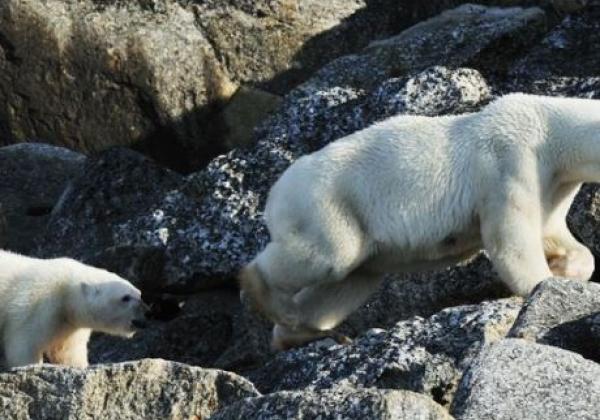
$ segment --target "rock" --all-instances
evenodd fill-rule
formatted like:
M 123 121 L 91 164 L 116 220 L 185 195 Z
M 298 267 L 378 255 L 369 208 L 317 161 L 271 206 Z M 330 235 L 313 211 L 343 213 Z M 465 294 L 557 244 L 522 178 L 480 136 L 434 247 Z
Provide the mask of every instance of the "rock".
M 324 2 L 288 0 L 261 0 L 253 2 L 236 0 L 224 1 L 212 1 L 197 2 L 194 8 L 200 26 L 214 48 L 223 64 L 236 81 L 244 84 L 257 85 L 275 94 L 284 94 L 298 83 L 307 79 L 312 72 L 329 60 L 364 46 L 372 37 L 389 32 L 392 26 L 382 12 L 379 27 L 367 17 L 360 19 L 355 13 L 371 15 L 366 9 L 367 2 L 363 0 L 339 0 Z
M 388 330 L 371 330 L 348 346 L 319 347 L 315 343 L 299 349 L 278 354 L 274 359 L 248 376 L 262 392 L 267 393 L 285 390 L 314 390 L 329 389 L 339 385 L 358 387 L 374 387 L 384 389 L 405 389 L 429 395 L 444 406 L 451 401 L 456 385 L 464 370 L 478 353 L 482 346 L 503 338 L 515 319 L 520 306 L 518 298 L 468 306 L 462 306 L 446 309 L 428 319 L 417 317 L 398 323 Z
M 525 303 L 509 334 L 510 337 L 522 338 L 540 343 L 561 347 L 578 353 L 589 359 L 600 362 L 600 337 L 598 328 L 600 317 L 600 285 L 598 284 L 556 278 L 547 280 L 536 287 Z
M 403 419 L 426 420 L 443 420 L 452 418 L 444 409 L 427 397 L 406 391 L 367 389 L 358 390 L 341 388 L 332 390 L 305 392 L 288 392 L 284 391 L 256 398 L 244 399 L 216 413 L 211 419 L 218 420 L 257 419 L 265 420 L 270 419 L 307 419 L 318 418 L 323 420 L 330 419 Z
M 34 245 L 35 239 L 45 227 L 52 211 L 60 196 L 70 180 L 80 174 L 85 160 L 83 155 L 58 147 L 37 143 L 23 143 L 0 148 L 0 200 L 1 210 L 0 247 L 17 252 L 28 253 Z
M 368 125 L 379 114 L 375 111 L 368 114 L 362 111 L 358 102 L 336 111 L 336 104 L 347 101 L 343 92 L 333 92 L 330 98 L 316 96 L 300 102 L 300 108 L 293 108 L 300 113 L 289 118 L 281 117 L 287 129 L 297 131 L 303 134 L 289 137 L 283 133 L 274 134 L 278 126 L 277 122 L 272 123 L 273 130 L 252 149 L 236 150 L 213 161 L 206 170 L 193 176 L 203 187 L 203 198 L 199 211 L 202 216 L 169 243 L 169 253 L 174 260 L 185 261 L 186 265 L 173 270 L 169 281 L 194 287 L 193 281 L 215 278 L 226 278 L 235 275 L 243 263 L 249 261 L 266 244 L 268 237 L 262 218 L 262 210 L 268 191 L 279 175 L 297 158 L 324 145 L 330 141 Z M 440 89 L 445 93 L 433 96 L 429 106 L 456 110 L 488 98 L 486 90 L 476 72 L 435 68 L 416 76 L 429 79 L 418 89 L 423 93 Z M 389 94 L 390 99 L 403 106 L 417 96 L 412 91 L 402 100 L 403 91 L 395 95 Z M 385 100 L 377 101 L 382 94 L 381 90 L 370 99 L 381 109 L 386 106 Z M 140 226 L 141 231 L 157 229 L 156 223 L 148 226 Z M 328 101 L 332 109 L 328 109 Z
M 193 185 L 200 204 L 178 190 L 168 191 L 159 204 L 119 228 L 120 242 L 135 243 L 139 236 L 156 236 L 156 232 L 170 232 L 166 242 L 163 286 L 169 290 L 186 293 L 229 281 L 269 240 L 262 218 L 262 210 L 269 189 L 282 172 L 297 158 L 322 147 L 329 142 L 363 128 L 382 118 L 402 112 L 433 115 L 474 111 L 491 99 L 489 87 L 479 73 L 471 69 L 434 67 L 422 71 L 425 62 L 447 62 L 454 66 L 477 57 L 498 39 L 514 40 L 519 46 L 525 33 L 539 33 L 538 20 L 544 18 L 541 9 L 501 9 L 470 6 L 464 6 L 431 20 L 392 39 L 373 44 L 358 55 L 343 57 L 333 62 L 287 96 L 279 110 L 258 129 L 256 146 L 246 149 L 235 150 L 213 160 L 205 170 L 191 175 L 182 189 Z M 158 208 L 163 217 L 156 218 L 153 213 Z M 458 21 L 463 22 L 457 30 Z
M 261 90 L 242 86 L 233 96 L 223 111 L 223 117 L 226 133 L 223 141 L 228 150 L 238 147 L 250 146 L 253 139 L 254 128 L 272 111 L 282 102 L 280 97 Z
M 190 279 L 230 278 L 267 243 L 268 237 L 262 218 L 262 211 L 268 190 L 282 172 L 301 155 L 311 152 L 338 138 L 363 128 L 378 120 L 399 112 L 416 112 L 431 115 L 438 113 L 457 113 L 475 110 L 490 99 L 489 89 L 477 71 L 465 69 L 451 70 L 439 67 L 422 70 L 431 63 L 457 65 L 473 59 L 500 38 L 511 39 L 511 34 L 519 33 L 519 41 L 525 33 L 539 33 L 538 21 L 545 14 L 539 9 L 501 9 L 465 6 L 421 25 L 419 30 L 412 28 L 397 37 L 371 45 L 360 54 L 339 58 L 316 73 L 314 77 L 287 95 L 278 111 L 257 130 L 258 143 L 253 148 L 233 151 L 212 161 L 204 171 L 194 175 L 205 188 L 200 221 L 171 242 L 170 252 L 186 262 L 185 272 L 174 273 L 171 282 L 190 284 Z M 465 23 L 456 29 L 457 20 Z
M 157 165 L 138 153 L 124 149 L 115 148 L 88 159 L 80 176 L 74 180 L 62 196 L 51 217 L 46 230 L 38 241 L 37 254 L 43 257 L 68 256 L 90 264 L 109 269 L 127 278 L 145 291 L 152 291 L 161 287 L 164 255 L 164 241 L 168 234 L 167 226 L 162 231 L 144 232 L 130 232 L 128 228 L 130 221 L 141 215 L 162 218 L 160 204 L 167 192 L 176 188 L 183 181 L 183 177 Z
M 589 1 L 587 0 L 551 0 L 551 3 L 554 8 L 560 12 L 567 13 L 571 13 L 576 12 L 584 8 L 588 5 Z
M 555 420 L 587 419 L 592 420 L 600 417 L 600 408 L 598 404 L 598 395 L 600 391 L 600 366 L 574 353 L 549 346 L 531 343 L 516 339 L 506 339 L 486 349 L 475 361 L 462 379 L 451 413 L 459 420 L 480 419 L 500 420 L 505 419 L 534 419 L 551 418 Z
M 87 369 L 78 369 L 50 366 L 21 368 L 8 373 L 0 374 L 0 407 L 5 418 L 26 419 L 63 419 L 67 420 L 101 418 L 135 419 L 146 418 L 176 419 L 207 418 L 215 412 L 243 398 L 259 396 L 252 384 L 240 377 L 224 371 L 198 368 L 161 360 L 147 359 L 131 363 L 97 366 Z
M 526 52 L 523 57 L 513 63 L 507 77 L 508 83 L 503 89 L 507 91 L 519 91 L 537 94 L 596 98 L 600 97 L 600 79 L 597 74 L 597 69 L 600 64 L 600 58 L 596 52 L 600 46 L 600 7 L 589 7 L 583 12 L 565 17 L 561 23 L 547 34 L 541 42 Z
M 255 367 L 272 354 L 264 344 L 257 349 L 258 334 L 264 334 L 260 343 L 267 343 L 269 330 L 266 326 L 259 327 L 253 324 L 253 318 L 244 312 L 236 290 L 219 290 L 184 297 L 170 296 L 162 296 L 154 304 L 148 327 L 140 331 L 131 339 L 127 339 L 100 334 L 94 336 L 89 344 L 90 362 L 97 363 L 122 362 L 146 357 L 167 359 L 194 365 L 218 367 L 242 372 Z
M 597 227 L 600 222 L 600 189 L 598 184 L 584 184 L 576 197 L 570 210 L 567 219 L 569 227 L 579 240 L 589 248 L 595 256 L 600 256 L 600 238 Z M 600 263 L 596 260 L 596 268 L 600 267 Z
M 166 1 L 156 8 L 143 6 L 145 2 L 129 2 L 122 4 L 90 0 L 7 0 L 0 3 L 0 26 L 2 30 L 0 41 L 0 119 L 6 121 L 11 137 L 9 141 L 43 138 L 52 143 L 85 152 L 99 151 L 114 145 L 135 145 L 166 164 L 171 164 L 185 170 L 205 162 L 221 149 L 214 135 L 218 125 L 213 120 L 212 104 L 228 98 L 236 90 L 218 61 L 209 41 L 198 28 L 195 15 L 174 2 Z

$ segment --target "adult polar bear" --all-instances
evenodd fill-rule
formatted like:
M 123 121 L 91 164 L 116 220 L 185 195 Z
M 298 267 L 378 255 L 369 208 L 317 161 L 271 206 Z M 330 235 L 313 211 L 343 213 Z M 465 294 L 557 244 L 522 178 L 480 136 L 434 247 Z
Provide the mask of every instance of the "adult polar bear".
M 276 324 L 273 333 L 273 347 L 281 349 L 297 345 L 320 336 L 336 335 L 331 329 L 361 305 L 378 286 L 384 273 L 417 271 L 451 265 L 484 248 L 501 278 L 516 294 L 527 295 L 537 283 L 553 274 L 587 280 L 594 270 L 593 254 L 572 236 L 566 225 L 567 212 L 582 182 L 600 180 L 600 101 L 510 94 L 495 101 L 478 113 L 440 117 L 396 116 L 341 139 L 294 163 L 273 186 L 266 204 L 265 217 L 272 241 L 240 274 L 242 292 Z
M 0 250 L 0 338 L 6 367 L 13 367 L 41 363 L 44 355 L 52 362 L 78 367 L 87 367 L 87 344 L 92 330 L 125 336 L 132 336 L 136 328 L 143 326 L 144 314 L 147 308 L 142 301 L 140 291 L 128 282 L 115 274 L 65 258 L 42 260 L 11 253 Z

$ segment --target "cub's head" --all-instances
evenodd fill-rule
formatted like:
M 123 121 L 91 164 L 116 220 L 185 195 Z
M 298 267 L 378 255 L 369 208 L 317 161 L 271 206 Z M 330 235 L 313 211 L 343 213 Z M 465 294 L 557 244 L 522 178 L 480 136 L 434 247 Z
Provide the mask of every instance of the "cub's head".
M 137 330 L 145 327 L 146 321 L 145 315 L 150 308 L 141 300 L 141 292 L 130 283 L 115 274 L 101 270 L 93 274 L 94 279 L 84 280 L 80 283 L 82 302 L 85 307 L 81 309 L 88 328 L 114 335 L 132 337 Z

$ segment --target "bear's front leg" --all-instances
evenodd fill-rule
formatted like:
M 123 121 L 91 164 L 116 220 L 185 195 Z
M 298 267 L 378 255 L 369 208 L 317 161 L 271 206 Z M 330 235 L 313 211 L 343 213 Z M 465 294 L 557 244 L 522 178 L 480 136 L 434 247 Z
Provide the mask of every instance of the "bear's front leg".
M 527 296 L 538 283 L 552 275 L 546 260 L 542 236 L 540 204 L 535 195 L 528 191 L 517 183 L 506 182 L 505 190 L 484 201 L 480 212 L 481 222 L 481 233 L 484 246 L 496 270 L 505 284 L 516 294 L 522 296 Z
M 55 340 L 45 352 L 46 356 L 51 363 L 80 368 L 86 368 L 88 365 L 88 351 L 87 346 L 91 332 L 89 329 L 78 329 L 73 332 Z

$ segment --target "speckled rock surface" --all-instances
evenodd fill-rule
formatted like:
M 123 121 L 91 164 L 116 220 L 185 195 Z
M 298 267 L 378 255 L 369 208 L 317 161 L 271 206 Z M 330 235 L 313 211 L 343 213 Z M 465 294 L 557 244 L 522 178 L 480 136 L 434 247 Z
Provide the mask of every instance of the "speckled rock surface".
M 133 338 L 127 339 L 101 334 L 94 335 L 89 343 L 90 362 L 97 363 L 120 362 L 148 357 L 169 359 L 193 365 L 215 367 L 240 372 L 254 368 L 272 355 L 268 345 L 270 329 L 267 323 L 246 312 L 241 304 L 237 290 L 221 290 L 206 292 L 191 296 L 171 296 L 154 303 L 153 314 L 148 327 L 137 332 Z
M 80 176 L 75 179 L 61 197 L 44 232 L 38 240 L 38 255 L 44 257 L 67 256 L 117 272 L 146 290 L 153 290 L 160 287 L 164 250 L 163 231 L 149 232 L 136 232 L 130 235 L 127 227 L 131 220 L 141 215 L 161 218 L 159 203 L 167 192 L 178 187 L 183 182 L 183 177 L 157 165 L 140 154 L 121 148 L 115 148 L 88 159 Z
M 279 354 L 262 368 L 248 376 L 262 392 L 305 389 L 310 390 L 327 389 L 340 385 L 348 386 L 405 389 L 430 395 L 439 403 L 447 404 L 451 401 L 456 385 L 464 370 L 483 345 L 503 338 L 515 319 L 520 306 L 519 301 L 515 300 L 501 300 L 477 305 L 448 308 L 427 319 L 416 317 L 398 323 L 388 330 L 373 329 L 347 346 L 327 345 L 317 342 L 304 348 Z
M 473 58 L 495 40 L 519 32 L 540 31 L 535 22 L 544 15 L 539 9 L 511 9 L 507 11 L 466 6 L 431 21 L 418 30 L 411 28 L 407 33 L 365 49 L 362 54 L 343 57 L 331 63 L 316 73 L 314 77 L 287 95 L 280 110 L 257 130 L 258 143 L 253 149 L 233 151 L 212 161 L 204 172 L 195 175 L 205 187 L 203 203 L 201 207 L 202 220 L 170 244 L 172 255 L 184 256 L 187 273 L 170 276 L 169 281 L 179 283 L 206 278 L 231 276 L 266 244 L 268 237 L 262 219 L 262 207 L 268 191 L 279 175 L 298 157 L 321 147 L 329 142 L 363 128 L 375 121 L 400 112 L 411 112 L 435 115 L 442 113 L 458 113 L 476 109 L 491 98 L 487 84 L 476 71 L 465 69 L 450 70 L 439 67 L 424 70 L 429 59 L 441 64 L 450 61 L 453 66 Z M 459 36 L 454 38 L 455 22 L 460 19 L 468 20 Z M 453 50 L 450 56 L 445 49 L 436 50 L 442 46 Z M 423 48 L 423 41 L 432 48 Z
M 600 362 L 600 336 L 597 329 L 600 318 L 600 285 L 595 283 L 586 283 L 557 278 L 546 280 L 535 289 L 527 300 L 508 336 L 525 339 L 556 346 L 579 353 L 589 359 Z
M 50 218 L 50 214 L 69 181 L 80 174 L 85 160 L 84 156 L 66 149 L 39 143 L 24 143 L 7 146 L 0 148 L 0 207 L 1 219 L 0 223 L 3 227 L 0 231 L 0 248 L 26 253 L 30 251 L 34 245 L 35 239 L 45 227 Z
M 566 16 L 562 22 L 546 34 L 539 44 L 524 53 L 523 57 L 512 64 L 507 79 L 507 91 L 520 91 L 537 94 L 596 98 L 600 97 L 600 79 L 596 70 L 600 64 L 600 58 L 597 53 L 600 43 L 600 4 L 589 6 L 584 11 Z
M 400 419 L 423 420 L 448 420 L 453 418 L 444 409 L 429 398 L 412 392 L 391 390 L 339 388 L 332 390 L 305 392 L 288 392 L 284 391 L 257 398 L 247 398 L 215 414 L 210 420 L 260 419 L 264 420 L 287 419 L 320 419 L 324 420 L 345 419 L 362 419 L 385 420 Z
M 100 418 L 123 419 L 178 419 L 207 418 L 216 411 L 241 399 L 259 395 L 251 383 L 234 374 L 218 370 L 204 369 L 156 359 L 146 359 L 137 362 L 93 367 L 85 370 L 46 366 L 22 368 L 0 375 L 0 406 L 3 418 L 30 420 L 49 419 L 79 420 Z
M 516 339 L 506 339 L 484 350 L 470 368 L 461 381 L 452 412 L 457 419 L 464 420 L 545 419 L 566 420 L 579 419 L 592 420 L 600 417 L 600 407 L 597 402 L 600 391 L 600 365 L 587 360 L 574 353 L 554 347 L 531 343 Z

